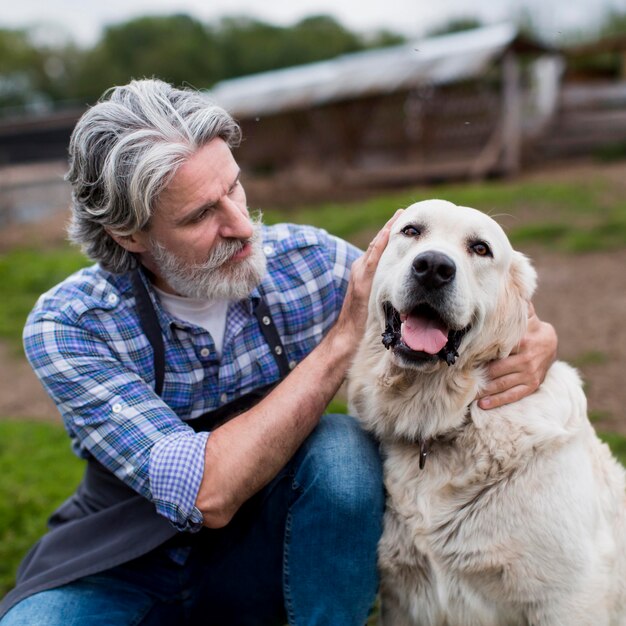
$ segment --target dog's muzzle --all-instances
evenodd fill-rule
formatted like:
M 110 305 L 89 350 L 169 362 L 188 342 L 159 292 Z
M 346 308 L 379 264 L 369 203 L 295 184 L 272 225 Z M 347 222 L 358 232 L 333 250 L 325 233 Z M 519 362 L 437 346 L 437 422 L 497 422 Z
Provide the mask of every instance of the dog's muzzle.
M 385 320 L 385 329 L 382 335 L 382 342 L 386 349 L 391 349 L 401 357 L 413 362 L 423 363 L 439 359 L 445 361 L 449 366 L 454 364 L 459 355 L 458 351 L 463 338 L 471 326 L 460 329 L 451 329 L 447 327 L 438 312 L 431 306 L 425 303 L 419 304 L 407 314 L 402 315 L 387 300 L 383 305 L 383 309 Z M 412 348 L 406 340 L 410 330 L 405 329 L 404 338 L 402 324 L 411 324 L 413 328 L 410 332 L 418 336 L 424 345 L 423 349 L 414 349 L 416 342 Z M 436 351 L 437 347 L 442 343 L 441 335 L 445 335 L 445 345 Z

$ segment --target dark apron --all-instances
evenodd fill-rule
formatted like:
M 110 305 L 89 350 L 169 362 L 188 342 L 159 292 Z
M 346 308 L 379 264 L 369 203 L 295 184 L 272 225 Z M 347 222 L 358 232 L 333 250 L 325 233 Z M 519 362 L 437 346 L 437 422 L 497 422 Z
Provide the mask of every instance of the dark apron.
M 176 536 L 188 534 L 178 532 L 168 520 L 157 513 L 154 504 L 133 490 L 94 459 L 89 458 L 82 481 L 73 495 L 53 513 L 48 522 L 49 532 L 40 539 L 26 555 L 17 572 L 17 586 L 0 602 L 0 618 L 19 601 L 35 593 L 60 586 L 83 577 L 101 572 L 144 555 Z M 142 329 L 152 345 L 155 376 L 155 391 L 159 396 L 162 392 L 165 366 L 165 353 L 162 334 L 155 311 L 139 270 L 131 272 L 133 289 Z M 224 422 L 249 409 L 269 393 L 276 383 L 256 390 L 198 418 L 186 422 L 197 432 L 213 430 Z M 281 379 L 289 373 L 290 369 L 285 351 L 267 306 L 260 298 L 254 306 L 254 314 L 279 368 Z

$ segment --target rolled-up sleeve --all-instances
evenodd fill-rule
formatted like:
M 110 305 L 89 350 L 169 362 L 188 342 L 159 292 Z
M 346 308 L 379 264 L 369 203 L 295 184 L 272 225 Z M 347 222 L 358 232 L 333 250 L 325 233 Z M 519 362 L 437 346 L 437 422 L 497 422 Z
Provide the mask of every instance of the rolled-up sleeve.
M 60 411 L 76 452 L 86 458 L 92 456 L 127 485 L 154 503 L 157 512 L 165 517 L 179 530 L 195 531 L 202 526 L 202 517 L 195 504 L 203 472 L 208 433 L 195 433 L 154 391 L 148 383 L 119 358 L 110 345 L 95 333 L 57 320 L 30 316 L 23 334 L 25 352 L 35 372 Z
M 168 435 L 160 439 L 151 449 L 149 471 L 151 495 L 158 513 L 169 519 L 179 530 L 197 530 L 202 526 L 203 516 L 195 504 L 203 474 L 206 442 L 210 433 L 185 432 Z

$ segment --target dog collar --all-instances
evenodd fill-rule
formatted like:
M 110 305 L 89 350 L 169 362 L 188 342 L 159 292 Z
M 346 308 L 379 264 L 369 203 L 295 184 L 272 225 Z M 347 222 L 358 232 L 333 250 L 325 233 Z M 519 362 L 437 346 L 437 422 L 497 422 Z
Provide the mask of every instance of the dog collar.
M 419 468 L 420 470 L 424 469 L 427 456 L 428 456 L 430 445 L 432 439 L 426 439 L 422 440 L 418 440 L 420 452 L 419 450 Z
M 460 433 L 461 430 L 469 424 L 471 415 L 470 409 L 470 405 L 467 405 L 464 416 L 463 424 L 448 433 L 435 437 L 423 438 L 418 438 L 414 440 L 407 440 L 413 445 L 417 445 L 419 448 L 419 469 L 423 470 L 433 442 L 449 443 L 454 441 Z

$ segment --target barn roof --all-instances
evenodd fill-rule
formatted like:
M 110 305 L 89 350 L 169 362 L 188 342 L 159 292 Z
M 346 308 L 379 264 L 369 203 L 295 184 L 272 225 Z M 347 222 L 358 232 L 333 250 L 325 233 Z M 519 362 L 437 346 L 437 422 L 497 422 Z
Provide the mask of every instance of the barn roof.
M 515 46 L 525 51 L 537 51 L 546 49 L 520 37 L 515 26 L 507 23 L 419 40 L 397 46 L 343 55 L 330 60 L 256 74 L 219 82 L 210 92 L 215 101 L 239 118 L 251 117 L 310 107 L 342 100 L 387 93 L 427 84 L 445 84 L 478 77 L 508 49 Z

